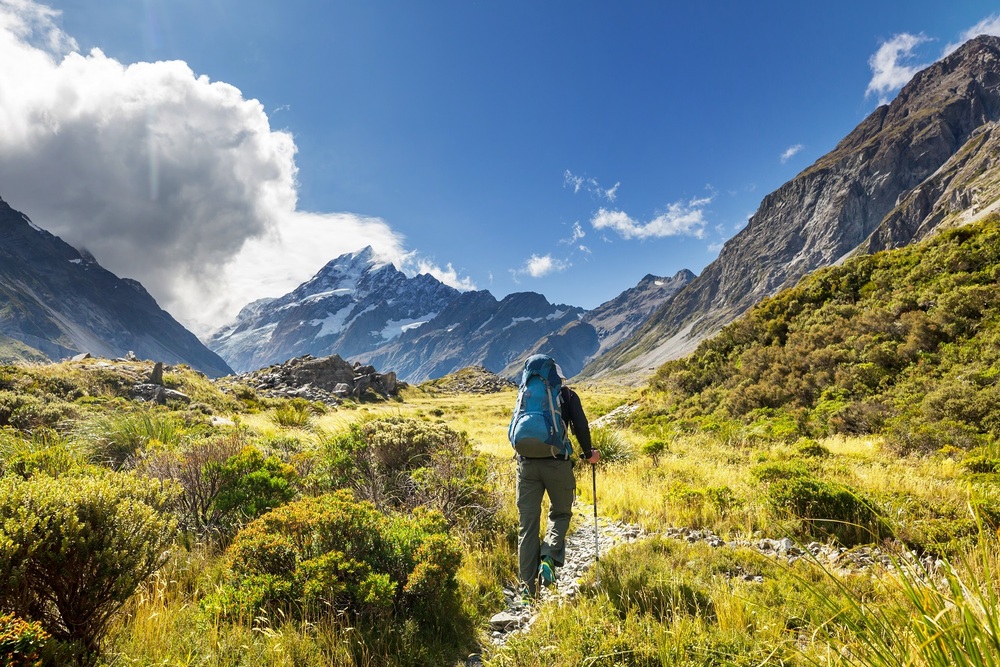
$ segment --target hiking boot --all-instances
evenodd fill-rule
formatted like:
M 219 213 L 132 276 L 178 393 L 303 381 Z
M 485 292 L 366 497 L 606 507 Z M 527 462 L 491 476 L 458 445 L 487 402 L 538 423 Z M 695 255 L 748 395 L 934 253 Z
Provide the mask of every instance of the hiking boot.
M 555 566 L 553 560 L 548 555 L 542 558 L 538 573 L 539 584 L 547 587 L 553 584 L 556 580 L 555 571 Z

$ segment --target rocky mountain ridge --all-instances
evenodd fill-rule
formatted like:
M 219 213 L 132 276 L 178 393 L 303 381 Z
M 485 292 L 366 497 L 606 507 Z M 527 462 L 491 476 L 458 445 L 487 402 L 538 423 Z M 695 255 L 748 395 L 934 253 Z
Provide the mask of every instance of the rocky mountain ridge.
M 161 308 L 137 281 L 118 277 L 105 269 L 90 255 L 79 251 L 31 222 L 29 218 L 0 199 L 0 352 L 5 360 L 57 360 L 85 353 L 110 358 L 125 357 L 131 353 L 138 357 L 173 364 L 185 363 L 211 376 L 221 376 L 232 372 L 227 364 Z
M 508 377 L 519 373 L 521 360 L 535 352 L 545 352 L 559 359 L 566 373 L 573 375 L 588 361 L 626 337 L 654 310 L 694 276 L 685 270 L 670 278 L 648 275 L 635 287 L 594 310 L 547 302 L 544 296 L 531 292 L 513 293 L 498 301 L 489 291 L 459 292 L 425 273 L 409 279 L 394 266 L 379 259 L 371 248 L 334 258 L 312 278 L 281 298 L 260 300 L 245 307 L 234 322 L 214 333 L 207 343 L 241 373 L 303 354 L 318 356 L 338 354 L 350 360 L 393 370 L 406 382 L 418 383 L 476 365 Z
M 663 362 L 683 355 L 766 296 L 772 295 L 815 269 L 837 263 L 849 254 L 905 245 L 924 236 L 968 207 L 993 208 L 997 200 L 996 177 L 989 171 L 996 161 L 995 123 L 1000 119 L 1000 37 L 980 36 L 914 76 L 889 105 L 880 106 L 829 153 L 764 199 L 746 227 L 725 245 L 718 258 L 668 302 L 655 311 L 630 340 L 590 363 L 582 375 L 593 378 L 623 373 L 646 377 Z

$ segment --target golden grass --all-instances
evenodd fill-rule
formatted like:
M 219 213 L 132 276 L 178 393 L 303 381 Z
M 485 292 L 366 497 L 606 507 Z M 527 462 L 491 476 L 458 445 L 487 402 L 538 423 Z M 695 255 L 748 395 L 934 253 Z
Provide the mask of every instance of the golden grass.
M 503 651 L 485 651 L 488 665 L 595 665 L 636 664 L 693 665 L 740 659 L 742 664 L 816 664 L 832 657 L 835 644 L 846 642 L 851 631 L 836 624 L 819 628 L 820 607 L 799 584 L 805 579 L 821 589 L 822 572 L 770 570 L 764 584 L 749 583 L 726 575 L 730 550 L 713 550 L 698 545 L 665 554 L 633 553 L 625 558 L 624 570 L 644 563 L 653 571 L 663 571 L 663 583 L 677 576 L 712 600 L 712 616 L 677 612 L 662 617 L 633 611 L 619 613 L 601 590 L 582 595 L 568 606 L 543 605 L 541 618 L 527 634 L 514 637 Z M 219 581 L 223 568 L 216 554 L 197 550 L 176 555 L 171 565 L 133 600 L 109 637 L 108 664 L 179 665 L 384 665 L 387 657 L 348 653 L 350 631 L 332 619 L 318 624 L 224 624 L 199 613 L 198 603 Z M 600 517 L 637 523 L 653 533 L 672 526 L 709 528 L 727 539 L 752 535 L 783 536 L 751 469 L 762 462 L 786 461 L 797 456 L 792 444 L 727 442 L 704 432 L 672 437 L 656 460 L 638 454 L 631 462 L 597 467 L 597 500 Z M 483 395 L 436 394 L 411 386 L 400 401 L 340 406 L 314 418 L 306 428 L 279 427 L 267 411 L 238 417 L 241 426 L 260 438 L 294 437 L 307 444 L 362 419 L 395 416 L 441 422 L 467 434 L 474 447 L 495 458 L 494 483 L 505 501 L 502 526 L 516 526 L 515 471 L 506 432 L 515 397 L 513 390 Z M 947 455 L 898 459 L 883 452 L 878 439 L 837 437 L 820 441 L 831 456 L 804 460 L 818 478 L 848 485 L 900 514 L 888 518 L 902 523 L 914 507 L 958 517 L 970 499 L 970 486 L 959 464 Z M 502 587 L 511 586 L 516 575 L 516 534 L 499 532 L 485 540 L 469 540 L 457 576 L 467 606 L 482 623 L 503 606 Z M 579 389 L 591 421 L 637 396 L 627 388 L 588 386 Z M 589 466 L 578 466 L 578 493 L 582 502 L 593 503 Z M 638 430 L 620 429 L 619 433 L 637 453 L 652 436 Z M 864 593 L 872 604 L 889 604 L 884 594 Z M 591 517 L 575 516 L 572 527 L 584 525 Z M 840 591 L 820 592 L 836 602 Z M 978 489 L 980 497 L 997 492 Z M 850 584 L 867 591 L 862 581 Z

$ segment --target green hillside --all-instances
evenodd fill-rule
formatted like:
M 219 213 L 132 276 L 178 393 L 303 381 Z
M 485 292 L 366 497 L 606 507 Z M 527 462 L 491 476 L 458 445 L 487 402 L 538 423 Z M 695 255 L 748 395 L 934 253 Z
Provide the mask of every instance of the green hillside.
M 1000 425 L 1000 218 L 992 217 L 981 222 L 943 232 L 922 243 L 902 249 L 851 258 L 844 264 L 814 273 L 794 287 L 764 301 L 685 358 L 662 365 L 651 381 L 652 394 L 646 401 L 645 418 L 693 419 L 704 425 L 720 420 L 768 421 L 772 429 L 784 429 L 790 437 L 879 434 L 896 453 L 926 452 L 950 446 L 965 449 L 997 440 Z

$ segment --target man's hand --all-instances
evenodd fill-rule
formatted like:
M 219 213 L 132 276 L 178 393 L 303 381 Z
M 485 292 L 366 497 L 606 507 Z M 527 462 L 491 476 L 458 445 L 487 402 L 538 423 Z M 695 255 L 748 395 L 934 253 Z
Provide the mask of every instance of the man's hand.
M 590 458 L 583 459 L 589 463 L 595 464 L 599 461 L 600 457 L 599 450 L 593 449 Z

